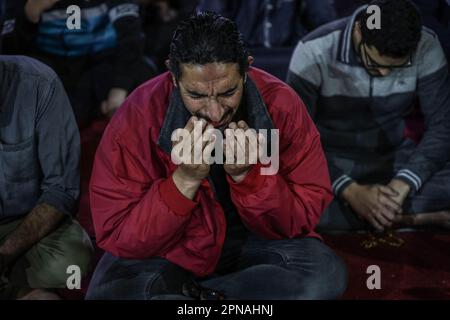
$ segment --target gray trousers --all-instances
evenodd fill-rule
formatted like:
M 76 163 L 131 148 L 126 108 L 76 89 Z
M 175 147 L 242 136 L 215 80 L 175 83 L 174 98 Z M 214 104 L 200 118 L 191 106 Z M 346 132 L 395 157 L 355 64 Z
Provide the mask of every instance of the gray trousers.
M 348 175 L 353 178 L 356 182 L 363 184 L 387 184 L 394 177 L 397 170 L 402 169 L 404 165 L 414 150 L 415 146 L 413 142 L 407 140 L 395 153 L 391 154 L 377 156 L 373 154 L 340 153 L 325 151 L 327 160 L 335 164 Z M 413 214 L 429 212 L 434 212 L 442 210 L 450 210 L 450 161 L 442 169 L 435 173 L 424 183 L 419 191 L 412 196 L 408 196 L 403 205 L 403 212 L 406 214 Z M 325 211 L 321 218 L 318 228 L 319 232 L 340 231 L 352 231 L 365 229 L 369 227 L 368 223 L 361 219 L 352 211 L 351 207 L 342 200 L 336 197 Z

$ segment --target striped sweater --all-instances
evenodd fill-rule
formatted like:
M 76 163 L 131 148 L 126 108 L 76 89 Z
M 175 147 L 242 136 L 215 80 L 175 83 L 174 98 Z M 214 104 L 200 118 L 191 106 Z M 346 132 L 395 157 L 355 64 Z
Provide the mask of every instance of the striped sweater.
M 320 132 L 324 149 L 329 152 L 354 154 L 383 155 L 394 152 L 404 142 L 405 118 L 411 113 L 418 100 L 425 120 L 425 134 L 404 167 L 395 172 L 396 177 L 409 184 L 413 193 L 418 191 L 426 180 L 435 172 L 441 168 L 450 157 L 450 83 L 447 63 L 438 39 L 432 31 L 423 28 L 421 39 L 412 57 L 413 65 L 407 68 L 395 69 L 386 77 L 373 77 L 368 74 L 353 46 L 352 32 L 356 17 L 365 7 L 361 7 L 350 17 L 330 23 L 312 32 L 299 42 L 294 52 L 290 63 L 287 81 L 303 99 Z M 354 180 L 344 167 L 328 158 L 334 194 L 338 196 Z

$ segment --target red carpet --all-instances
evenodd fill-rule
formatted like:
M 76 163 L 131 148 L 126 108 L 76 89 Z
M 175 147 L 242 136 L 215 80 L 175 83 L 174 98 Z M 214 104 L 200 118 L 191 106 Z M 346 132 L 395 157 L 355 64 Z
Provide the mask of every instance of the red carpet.
M 343 235 L 328 235 L 324 236 L 326 243 L 332 247 L 346 261 L 349 271 L 349 285 L 343 299 L 450 299 L 450 233 L 415 232 L 417 233 L 400 233 L 399 236 L 405 240 L 405 244 L 399 248 L 380 246 L 367 250 L 361 247 L 360 243 L 366 238 L 362 235 L 349 234 Z M 92 167 L 92 161 L 106 123 L 99 121 L 94 123 L 89 127 L 82 130 L 81 136 L 82 146 L 82 160 L 81 164 L 82 194 L 80 204 L 79 221 L 92 236 L 94 232 L 90 215 L 88 189 L 89 179 Z M 381 290 L 369 290 L 366 285 L 366 281 L 369 276 L 366 272 L 369 265 L 378 265 L 381 270 Z M 61 294 L 68 299 L 82 298 L 87 286 L 88 280 L 86 280 L 81 292 L 65 291 Z M 98 260 L 100 253 L 99 251 L 95 259 Z
M 363 248 L 360 244 L 367 236 L 350 234 L 342 235 L 324 235 L 325 242 L 333 248 L 346 261 L 349 271 L 349 281 L 348 288 L 343 299 L 386 299 L 390 300 L 405 299 L 450 299 L 450 233 L 442 234 L 427 232 L 409 232 L 407 233 L 398 233 L 397 236 L 405 240 L 405 244 L 401 248 L 390 247 L 383 245 L 368 250 Z M 381 275 L 381 290 L 368 290 L 366 283 L 367 279 L 370 275 L 366 273 L 367 267 L 371 265 L 376 265 L 380 267 Z

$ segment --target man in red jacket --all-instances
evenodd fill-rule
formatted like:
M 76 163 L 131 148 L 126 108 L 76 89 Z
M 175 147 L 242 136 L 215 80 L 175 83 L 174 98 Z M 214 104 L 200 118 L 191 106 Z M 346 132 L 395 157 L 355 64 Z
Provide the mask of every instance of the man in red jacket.
M 145 83 L 131 94 L 110 123 L 104 134 L 96 155 L 90 187 L 91 204 L 98 245 L 107 252 L 98 264 L 87 294 L 87 299 L 180 299 L 187 298 L 214 299 L 222 297 L 233 299 L 327 299 L 340 297 L 346 287 L 346 270 L 343 263 L 320 239 L 314 229 L 323 211 L 332 199 L 328 172 L 318 133 L 298 96 L 284 83 L 263 71 L 249 67 L 252 61 L 233 22 L 214 13 L 199 13 L 182 23 L 175 32 L 167 65 L 170 71 Z M 270 156 L 279 158 L 279 171 L 263 174 L 267 166 L 259 162 L 253 165 L 249 160 L 250 148 L 244 145 L 245 162 L 218 164 L 205 161 L 195 164 L 185 161 L 177 165 L 172 161 L 173 133 L 182 128 L 192 136 L 192 145 L 183 139 L 185 149 L 193 155 L 196 147 L 205 150 L 214 140 L 195 138 L 195 127 L 206 134 L 215 128 L 220 131 L 251 134 L 256 130 L 279 130 L 279 152 Z M 242 143 L 226 133 L 224 151 L 233 143 Z

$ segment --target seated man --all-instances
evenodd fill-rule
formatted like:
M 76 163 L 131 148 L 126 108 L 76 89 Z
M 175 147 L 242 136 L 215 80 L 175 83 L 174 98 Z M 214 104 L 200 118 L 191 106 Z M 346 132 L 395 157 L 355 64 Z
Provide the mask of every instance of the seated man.
M 167 64 L 170 70 L 135 90 L 112 120 L 105 132 L 96 154 L 90 188 L 91 204 L 98 245 L 107 251 L 97 267 L 87 294 L 87 299 L 147 299 L 218 298 L 221 291 L 227 299 L 323 299 L 340 297 L 346 286 L 346 270 L 342 261 L 324 244 L 313 230 L 331 198 L 328 170 L 318 134 L 299 97 L 283 82 L 260 70 L 249 67 L 253 59 L 248 55 L 236 26 L 232 21 L 214 13 L 200 13 L 180 24 L 174 35 Z M 172 161 L 172 136 L 176 129 L 185 128 L 189 138 L 199 127 L 207 133 L 216 128 L 220 137 L 224 129 L 229 134 L 236 132 L 252 134 L 253 129 L 279 130 L 279 172 L 264 176 L 267 164 L 260 162 L 252 165 L 248 158 L 250 148 L 243 146 L 246 161 L 227 161 L 236 155 L 230 147 L 236 140 L 226 135 L 225 149 L 230 155 L 225 164 L 203 160 L 195 165 L 184 159 L 179 165 Z M 176 143 L 183 143 L 189 156 L 198 148 L 210 146 L 210 140 L 203 137 L 192 144 L 189 139 Z
M 368 225 L 382 231 L 398 223 L 414 226 L 428 224 L 449 225 L 450 221 L 450 144 L 450 85 L 446 59 L 438 40 L 432 31 L 422 27 L 420 16 L 415 6 L 408 0 L 376 0 L 371 3 L 381 8 L 381 29 L 369 29 L 367 7 L 361 7 L 349 18 L 326 25 L 307 36 L 299 43 L 292 57 L 287 81 L 305 101 L 307 107 L 318 127 L 328 161 L 335 199 L 322 217 L 319 225 L 324 229 L 334 229 L 347 230 L 364 228 Z M 425 132 L 419 144 L 404 135 L 406 126 L 405 119 L 413 110 L 418 101 L 424 118 Z
M 22 56 L 0 56 L 0 102 L 0 298 L 52 298 L 56 296 L 41 289 L 66 287 L 69 266 L 74 265 L 79 267 L 82 274 L 86 274 L 88 270 L 92 251 L 90 239 L 78 223 L 72 220 L 72 215 L 76 212 L 79 193 L 79 168 L 80 145 L 78 130 L 68 99 L 60 82 L 54 72 L 38 61 Z

